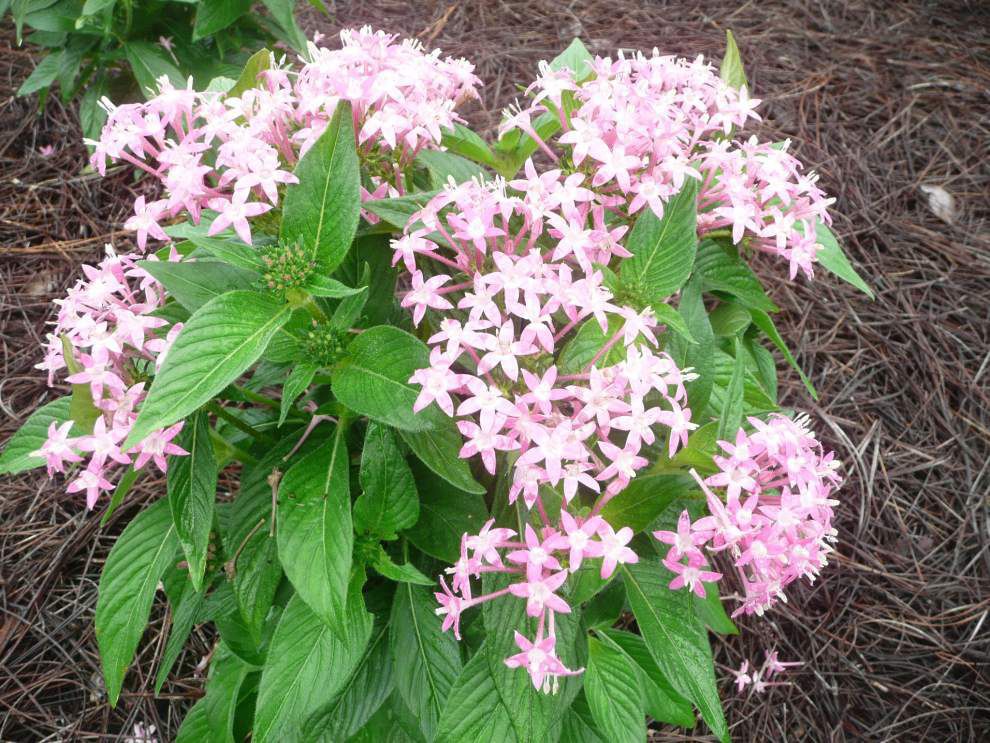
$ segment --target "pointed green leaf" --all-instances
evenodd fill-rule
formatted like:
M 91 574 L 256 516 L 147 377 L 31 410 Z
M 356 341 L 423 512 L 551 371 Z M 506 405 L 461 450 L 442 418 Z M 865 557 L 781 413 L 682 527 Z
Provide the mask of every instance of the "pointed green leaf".
M 616 529 L 627 526 L 638 532 L 647 528 L 660 513 L 675 499 L 692 490 L 694 486 L 690 477 L 677 474 L 644 474 L 632 479 L 627 487 L 604 505 L 601 515 Z
M 66 396 L 50 402 L 34 411 L 16 433 L 9 439 L 0 457 L 0 474 L 15 474 L 45 465 L 44 457 L 32 456 L 33 452 L 38 451 L 47 439 L 48 428 L 53 422 L 57 427 L 70 419 L 70 397 Z
M 622 282 L 646 301 L 654 302 L 679 291 L 690 276 L 697 248 L 697 182 L 693 179 L 687 179 L 681 191 L 665 204 L 663 218 L 659 220 L 651 209 L 647 208 L 641 213 L 627 239 L 626 247 L 634 256 L 623 261 L 620 273 Z
M 212 35 L 228 27 L 250 10 L 251 0 L 198 0 L 192 36 L 194 42 Z
M 140 40 L 128 41 L 124 44 L 124 53 L 143 96 L 148 99 L 158 94 L 158 87 L 157 80 L 163 75 L 167 77 L 172 84 L 178 88 L 183 88 L 186 84 L 183 74 L 164 51 L 158 45 L 148 41 Z
M 234 743 L 233 727 L 239 692 L 242 684 L 253 668 L 242 660 L 221 642 L 214 653 L 205 686 L 205 695 L 204 700 L 211 733 L 210 740 L 219 743 Z
M 196 591 L 190 580 L 185 579 L 183 583 L 182 592 L 171 608 L 171 626 L 156 676 L 155 683 L 155 693 L 159 694 L 171 670 L 183 649 L 197 617 L 204 603 L 205 595 Z
M 735 340 L 735 357 L 732 375 L 727 388 L 720 415 L 718 433 L 719 440 L 734 439 L 734 435 L 742 421 L 743 413 L 744 387 L 746 367 L 741 342 L 737 336 Z
M 318 275 L 311 278 L 307 283 L 305 287 L 306 291 L 313 296 L 337 299 L 354 296 L 366 291 L 366 287 L 362 287 L 352 288 L 345 285 L 339 281 L 327 276 Z
M 477 493 L 470 493 L 458 489 L 417 463 L 411 465 L 420 499 L 420 516 L 415 525 L 404 532 L 406 537 L 422 551 L 446 562 L 456 562 L 460 551 L 461 536 L 465 533 L 477 533 L 489 515 L 483 498 Z
M 337 427 L 331 446 L 320 448 L 301 459 L 286 472 L 279 487 L 277 537 L 279 559 L 287 576 L 303 600 L 326 622 L 341 633 L 352 561 L 353 533 L 349 487 L 349 467 L 344 428 Z
M 253 54 L 246 62 L 242 71 L 236 82 L 226 93 L 227 98 L 238 98 L 245 92 L 257 86 L 259 74 L 271 68 L 272 52 L 267 49 L 261 49 Z
M 874 293 L 854 268 L 840 246 L 834 234 L 824 223 L 819 220 L 816 224 L 816 238 L 821 247 L 817 254 L 818 262 L 829 271 L 861 291 L 871 299 L 875 299 Z
M 414 432 L 398 430 L 401 437 L 421 462 L 434 473 L 459 490 L 474 494 L 482 494 L 487 491 L 473 477 L 468 462 L 460 457 L 459 452 L 463 444 L 463 438 L 451 419 L 438 421 L 432 430 Z
M 317 616 L 298 595 L 292 597 L 283 611 L 273 637 L 259 687 L 252 738 L 257 743 L 274 743 L 301 738 L 301 728 L 312 714 L 342 689 L 362 658 L 372 631 L 372 616 L 366 611 L 361 593 L 363 576 L 357 575 L 351 582 L 348 594 L 346 617 L 336 632 Z
M 722 291 L 732 295 L 745 306 L 760 309 L 767 312 L 775 312 L 779 309 L 767 296 L 760 281 L 746 263 L 737 255 L 732 252 L 733 248 L 728 248 L 718 241 L 711 239 L 703 239 L 699 245 L 695 269 L 695 274 L 701 277 L 702 287 L 705 291 Z
M 360 482 L 363 493 L 354 503 L 354 522 L 356 530 L 383 538 L 394 538 L 397 532 L 414 525 L 419 517 L 419 500 L 413 475 L 400 450 L 391 431 L 381 424 L 370 423 L 366 433 L 361 457 Z
M 455 183 L 461 183 L 473 179 L 485 179 L 488 175 L 484 168 L 476 163 L 452 153 L 438 150 L 423 150 L 416 156 L 416 161 L 429 171 L 432 189 L 440 189 L 448 185 L 448 179 L 453 178 Z
M 372 566 L 375 570 L 383 576 L 395 582 L 432 587 L 436 587 L 436 581 L 425 575 L 411 563 L 396 564 L 380 545 Z
M 135 517 L 118 538 L 107 559 L 100 577 L 95 619 L 96 633 L 108 698 L 112 706 L 116 706 L 125 674 L 146 627 L 159 580 L 175 557 L 178 543 L 167 502 L 160 499 Z
M 774 324 L 773 320 L 767 313 L 751 307 L 750 312 L 753 322 L 770 340 L 781 353 L 790 366 L 796 371 L 813 399 L 818 400 L 818 394 L 813 384 L 801 368 Z
M 210 301 L 194 313 L 177 337 L 153 382 L 124 446 L 128 448 L 138 443 L 154 430 L 166 427 L 185 417 L 207 402 L 242 374 L 259 358 L 278 329 L 288 321 L 291 309 L 269 297 L 258 293 L 240 290 L 227 293 Z
M 310 385 L 318 369 L 316 363 L 306 362 L 299 362 L 292 369 L 283 385 L 278 424 L 281 427 L 292 408 L 295 399 L 305 392 Z
M 138 262 L 138 266 L 150 274 L 165 287 L 169 295 L 191 312 L 194 312 L 211 300 L 230 291 L 238 289 L 249 289 L 259 277 L 257 273 L 217 261 L 202 260 L 177 262 L 144 260 Z
M 740 54 L 732 32 L 726 29 L 726 50 L 720 66 L 720 77 L 728 86 L 737 90 L 748 85 Z
M 550 62 L 550 68 L 555 71 L 569 69 L 577 82 L 582 82 L 590 77 L 594 73 L 590 65 L 593 60 L 592 55 L 580 38 L 574 38 L 567 48 Z
M 360 214 L 360 179 L 351 106 L 346 100 L 338 104 L 330 122 L 318 140 L 299 162 L 293 172 L 300 181 L 287 187 L 284 201 L 280 236 L 285 243 L 299 242 L 316 263 L 321 273 L 328 274 L 342 262 L 350 247 L 356 231 Z
M 589 638 L 589 661 L 584 680 L 584 691 L 596 725 L 613 743 L 641 743 L 646 740 L 646 729 L 639 675 L 631 660 L 622 652 L 593 638 Z
M 199 412 L 186 422 L 178 438 L 177 444 L 186 451 L 188 456 L 171 456 L 167 474 L 167 493 L 169 505 L 178 538 L 189 566 L 189 576 L 197 592 L 202 589 L 210 535 L 213 524 L 217 482 L 217 464 L 215 460 L 208 419 L 205 413 Z
M 641 633 L 650 652 L 664 676 L 679 694 L 693 702 L 714 734 L 723 741 L 729 741 L 728 729 L 718 694 L 711 651 L 705 628 L 694 612 L 690 591 L 672 591 L 667 588 L 672 575 L 659 560 L 641 559 L 638 564 L 621 566 L 629 600 Z
M 468 158 L 478 163 L 490 166 L 495 166 L 495 157 L 488 145 L 479 135 L 469 128 L 456 122 L 452 128 L 442 130 L 442 145 L 448 150 Z
M 398 584 L 392 612 L 390 639 L 397 689 L 418 719 L 427 738 L 433 738 L 450 691 L 461 670 L 460 654 L 457 641 L 451 632 L 441 632 L 441 619 L 435 614 L 436 602 L 430 589 L 406 583 Z
M 365 330 L 348 345 L 345 358 L 332 370 L 332 388 L 335 396 L 347 407 L 374 420 L 408 431 L 421 431 L 431 429 L 443 414 L 435 405 L 417 413 L 412 410 L 421 389 L 408 381 L 415 371 L 429 366 L 429 352 L 421 340 L 398 328 L 384 325 Z
M 492 674 L 486 645 L 482 646 L 464 667 L 450 691 L 448 701 L 442 712 L 435 743 L 470 743 L 474 741 L 496 741 L 500 743 L 519 743 L 518 738 L 513 729 L 511 713 L 499 692 Z

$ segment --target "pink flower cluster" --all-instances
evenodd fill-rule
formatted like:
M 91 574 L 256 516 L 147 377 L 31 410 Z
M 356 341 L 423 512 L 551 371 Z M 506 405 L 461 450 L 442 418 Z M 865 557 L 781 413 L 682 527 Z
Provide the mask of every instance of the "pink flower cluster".
M 789 259 L 791 279 L 799 269 L 810 277 L 819 246 L 815 238 L 815 219 L 831 222 L 826 208 L 833 202 L 816 186 L 816 177 L 801 175 L 801 163 L 781 146 L 758 143 L 754 138 L 745 143 L 729 141 L 728 136 L 751 118 L 760 119 L 754 110 L 761 101 L 749 98 L 745 88 L 731 89 L 700 56 L 693 61 L 661 55 L 656 49 L 650 57 L 637 52 L 633 57 L 595 58 L 590 64 L 590 78 L 582 83 L 569 69 L 553 71 L 543 62 L 540 75 L 527 91 L 533 96 L 527 109 L 508 112 L 500 131 L 518 129 L 533 137 L 550 157 L 589 175 L 591 185 L 613 196 L 612 206 L 624 204 L 630 216 L 646 206 L 662 218 L 665 203 L 683 188 L 687 178 L 699 181 L 699 234 L 727 229 L 737 245 L 746 237 L 750 248 Z M 546 111 L 559 118 L 561 131 L 557 144 L 564 147 L 567 157 L 562 159 L 536 132 L 532 116 Z
M 49 386 L 53 384 L 56 372 L 68 369 L 67 382 L 89 386 L 96 420 L 91 431 L 79 431 L 79 436 L 69 436 L 76 424 L 70 420 L 61 424 L 51 423 L 46 441 L 34 455 L 45 458 L 49 475 L 66 472 L 66 466 L 88 460 L 67 487 L 69 493 L 86 491 L 87 508 L 93 508 L 101 493 L 112 489 L 111 470 L 130 465 L 139 470 L 151 459 L 164 473 L 167 465 L 166 455 L 183 455 L 187 453 L 172 441 L 181 429 L 182 423 L 152 433 L 134 447 L 125 451 L 120 448 L 137 416 L 136 409 L 145 395 L 146 382 L 160 365 L 183 324 L 175 323 L 163 338 L 155 331 L 167 322 L 153 314 L 164 302 L 164 288 L 146 272 L 135 265 L 136 256 L 117 256 L 108 245 L 106 258 L 96 267 L 83 265 L 84 275 L 62 300 L 54 300 L 59 309 L 54 331 L 48 334 L 45 359 L 36 367 L 48 371 Z
M 445 571 L 451 576 L 451 587 L 441 578 L 442 591 L 435 594 L 440 606 L 436 613 L 444 618 L 443 631 L 453 628 L 455 636 L 460 639 L 459 624 L 462 611 L 487 601 L 502 597 L 512 596 L 525 600 L 527 616 L 539 619 L 536 636 L 532 641 L 519 632 L 515 632 L 515 640 L 520 652 L 504 659 L 509 668 L 524 668 L 530 674 L 534 687 L 547 693 L 556 693 L 560 677 L 581 673 L 583 669 L 573 670 L 567 668 L 556 654 L 555 613 L 570 613 L 571 608 L 558 593 L 569 575 L 579 569 L 585 558 L 601 558 L 601 579 L 609 579 L 619 563 L 637 563 L 638 557 L 627 545 L 634 535 L 628 526 L 616 531 L 599 515 L 579 521 L 562 507 L 559 528 L 547 526 L 537 531 L 527 523 L 523 541 L 514 541 L 517 532 L 507 528 L 493 528 L 494 520 L 487 522 L 477 535 L 463 535 L 460 559 Z M 485 573 L 505 573 L 515 580 L 504 588 L 483 595 L 474 595 L 470 580 L 479 578 Z
M 627 228 L 607 225 L 603 206 L 577 173 L 564 178 L 559 169 L 539 174 L 528 161 L 525 177 L 512 181 L 468 182 L 446 188 L 411 219 L 403 236 L 393 241 L 394 263 L 401 262 L 412 274 L 401 304 L 411 309 L 417 326 L 431 313 L 430 366 L 415 372 L 410 381 L 421 386 L 415 411 L 434 403 L 453 418 L 466 440 L 459 454 L 466 459 L 479 454 L 486 469 L 494 475 L 499 452 L 511 463 L 510 503 L 521 497 L 529 508 L 537 507 L 544 525 L 538 533 L 528 526 L 522 542 L 512 542 L 513 531 L 486 526 L 479 535 L 466 537 L 451 587 L 437 594 L 446 628 L 455 627 L 463 609 L 509 594 L 526 599 L 528 615 L 540 618 L 536 638 L 516 637 L 521 652 L 506 660 L 511 667 L 527 667 L 535 686 L 551 691 L 558 676 L 572 673 L 555 657 L 554 613 L 571 611 L 556 593 L 569 573 L 555 553 L 563 553 L 572 572 L 585 556 L 602 557 L 602 577 L 610 576 L 618 562 L 636 562 L 636 555 L 626 546 L 634 534 L 627 527 L 616 532 L 598 513 L 648 463 L 644 449 L 664 445 L 672 455 L 696 426 L 687 407 L 684 383 L 695 376 L 656 348 L 658 323 L 651 309 L 638 311 L 615 304 L 596 265 L 629 255 L 618 242 Z M 469 580 L 486 572 L 518 573 L 522 580 L 487 596 L 473 597 Z M 589 518 L 580 522 L 567 510 L 581 488 L 597 497 Z M 547 486 L 560 489 L 563 500 L 559 523 L 550 522 L 540 489 Z M 597 336 L 589 350 L 576 359 L 567 344 L 581 328 Z M 667 441 L 658 443 L 655 425 L 669 428 Z M 498 550 L 509 550 L 505 564 Z
M 175 89 L 165 76 L 159 80 L 159 93 L 147 102 L 116 106 L 104 98 L 108 118 L 90 160 L 102 175 L 109 160 L 124 160 L 161 181 L 165 196 L 150 203 L 140 196 L 125 227 L 135 231 L 141 251 L 149 238 L 168 239 L 159 223 L 184 211 L 198 224 L 205 209 L 218 213 L 208 232 L 213 235 L 231 226 L 243 241 L 251 243 L 249 218 L 265 213 L 278 204 L 280 187 L 297 181 L 290 169 L 324 131 L 339 101 L 351 102 L 360 151 L 370 163 L 387 169 L 377 177 L 375 196 L 403 192 L 403 171 L 421 148 L 439 146 L 442 130 L 460 120 L 452 109 L 463 99 L 476 96 L 478 81 L 466 60 L 441 59 L 438 51 L 427 55 L 417 43 L 365 28 L 341 31 L 342 49 L 331 50 L 309 45 L 309 59 L 296 74 L 275 63 L 260 75 L 263 84 L 235 96 L 193 90 L 191 79 L 187 88 Z
M 717 553 L 726 551 L 744 590 L 743 604 L 732 614 L 761 614 L 779 599 L 785 601 L 784 588 L 802 576 L 812 581 L 826 564 L 837 534 L 831 522 L 834 507 L 839 502 L 830 496 L 842 484 L 833 452 L 824 453 L 803 416 L 793 420 L 777 413 L 765 421 L 750 417 L 753 434 L 739 429 L 734 442 L 718 442 L 726 455 L 714 457 L 720 471 L 704 480 L 692 471 L 707 498 L 709 515 L 692 522 L 686 511 L 681 514 L 677 532 L 655 531 L 654 537 L 671 546 L 663 563 L 677 575 L 670 585 L 674 589 L 685 586 L 704 597 L 703 582 L 717 581 L 722 575 L 704 569 L 708 562 L 701 548 Z M 709 486 L 725 490 L 724 502 Z
M 469 182 L 445 189 L 411 220 L 404 236 L 393 241 L 395 263 L 402 260 L 413 275 L 401 305 L 412 308 L 414 323 L 421 324 L 428 308 L 441 311 L 428 367 L 417 371 L 410 380 L 422 387 L 414 408 L 418 411 L 434 402 L 453 418 L 466 439 L 461 457 L 480 455 L 488 472 L 495 473 L 497 452 L 517 452 L 509 498 L 512 503 L 521 494 L 529 507 L 538 501 L 540 485 L 561 486 L 567 503 L 581 486 L 614 497 L 648 461 L 639 452 L 656 441 L 655 424 L 670 428 L 668 449 L 672 454 L 696 425 L 691 423 L 684 383 L 694 376 L 678 369 L 667 354 L 655 350 L 657 322 L 650 308 L 639 312 L 615 304 L 595 264 L 626 254 L 617 241 L 625 229 L 606 227 L 603 208 L 584 196 L 579 179 L 562 179 L 559 171 L 537 175 L 529 163 L 527 177 L 508 184 Z M 557 368 L 561 360 L 568 361 L 565 341 L 583 321 L 602 341 L 566 375 Z
M 738 670 L 732 669 L 731 671 L 735 678 L 736 692 L 741 692 L 748 686 L 752 685 L 752 692 L 759 694 L 764 693 L 769 687 L 785 685 L 785 683 L 770 680 L 777 675 L 786 672 L 788 668 L 802 666 L 803 662 L 783 662 L 779 660 L 777 651 L 771 651 L 766 653 L 765 661 L 760 669 L 750 671 L 749 661 L 744 661 Z

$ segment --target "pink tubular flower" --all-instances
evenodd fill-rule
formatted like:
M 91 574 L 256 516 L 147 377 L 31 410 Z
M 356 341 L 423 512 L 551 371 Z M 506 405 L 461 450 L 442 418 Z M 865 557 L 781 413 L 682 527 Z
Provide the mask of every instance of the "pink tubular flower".
M 558 677 L 577 675 L 584 670 L 580 669 L 574 671 L 567 669 L 555 654 L 556 638 L 552 635 L 533 643 L 517 631 L 514 634 L 516 643 L 521 652 L 506 658 L 504 662 L 510 668 L 525 668 L 530 675 L 534 688 L 545 693 L 556 693 Z
M 570 608 L 566 602 L 554 593 L 563 583 L 566 579 L 568 574 L 565 570 L 543 578 L 511 584 L 508 589 L 513 595 L 527 599 L 526 613 L 532 617 L 537 617 L 547 609 L 561 613 L 570 613 Z
M 52 421 L 49 426 L 46 441 L 39 450 L 32 452 L 30 456 L 43 457 L 46 461 L 47 471 L 50 478 L 56 472 L 64 472 L 65 462 L 78 462 L 83 460 L 73 449 L 73 444 L 79 439 L 69 439 L 68 432 L 74 423 L 70 420 L 59 425 Z

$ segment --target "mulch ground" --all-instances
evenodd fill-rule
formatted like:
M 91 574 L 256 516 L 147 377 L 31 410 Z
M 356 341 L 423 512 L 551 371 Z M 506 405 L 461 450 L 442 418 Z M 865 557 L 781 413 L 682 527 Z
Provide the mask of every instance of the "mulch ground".
M 981 2 L 752 0 L 735 9 L 725 2 L 506 0 L 337 2 L 333 19 L 306 10 L 307 26 L 331 34 L 342 27 L 370 23 L 474 60 L 486 85 L 484 103 L 471 112 L 472 123 L 485 130 L 536 68 L 578 34 L 596 52 L 658 47 L 666 53 L 720 55 L 726 27 L 736 32 L 756 96 L 764 99 L 762 137 L 793 140 L 798 155 L 821 173 L 824 185 L 836 197 L 836 232 L 879 295 L 874 303 L 823 273 L 814 284 L 782 282 L 778 265 L 761 268 L 783 313 L 778 324 L 821 393 L 821 403 L 810 402 L 793 373 L 782 375 L 783 402 L 812 412 L 822 437 L 839 452 L 849 471 L 839 521 L 839 554 L 816 585 L 791 591 L 791 602 L 761 621 L 742 621 L 743 636 L 716 643 L 735 740 L 990 741 L 990 331 L 990 10 Z M 153 697 L 150 678 L 163 644 L 164 611 L 157 610 L 117 709 L 109 709 L 103 693 L 92 623 L 99 571 L 115 535 L 141 502 L 162 494 L 163 482 L 147 481 L 105 530 L 79 500 L 39 475 L 5 479 L 0 501 L 0 740 L 114 740 L 142 720 L 170 739 L 202 684 L 195 667 L 212 641 L 198 630 L 162 696 Z M 12 93 L 36 64 L 5 29 L 0 36 L 0 399 L 2 440 L 38 405 L 53 395 L 35 369 L 50 305 L 76 277 L 80 262 L 96 260 L 107 241 L 127 250 L 128 240 L 120 231 L 136 186 L 127 170 L 101 180 L 82 173 L 85 158 L 74 110 L 51 100 L 43 115 Z M 729 689 L 727 668 L 770 647 L 807 665 L 762 697 L 736 697 Z M 948 221 L 935 215 L 922 186 L 939 186 L 954 197 Z M 654 740 L 685 740 L 682 732 L 658 727 Z M 50 143 L 56 154 L 42 158 L 39 148 Z

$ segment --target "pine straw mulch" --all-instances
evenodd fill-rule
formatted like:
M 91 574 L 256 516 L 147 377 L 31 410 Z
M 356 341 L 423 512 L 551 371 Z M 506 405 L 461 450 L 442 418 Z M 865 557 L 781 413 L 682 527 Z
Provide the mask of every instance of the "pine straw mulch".
M 839 518 L 840 552 L 819 583 L 791 591 L 791 601 L 762 621 L 742 621 L 743 636 L 715 643 L 735 740 L 990 740 L 990 502 L 990 108 L 990 15 L 980 2 L 759 1 L 731 10 L 725 2 L 666 3 L 626 0 L 563 3 L 558 0 L 449 0 L 417 3 L 385 2 L 339 2 L 332 20 L 307 12 L 308 27 L 333 34 L 339 27 L 369 23 L 472 58 L 486 84 L 484 103 L 470 113 L 476 127 L 490 127 L 541 58 L 548 58 L 578 34 L 596 51 L 658 47 L 667 53 L 720 55 L 725 27 L 735 30 L 757 96 L 765 98 L 763 137 L 793 139 L 798 155 L 821 173 L 826 188 L 837 196 L 836 226 L 846 248 L 878 293 L 875 303 L 823 273 L 814 284 L 781 282 L 781 267 L 767 263 L 761 269 L 783 311 L 778 323 L 821 393 L 821 404 L 810 401 L 793 373 L 782 375 L 783 402 L 811 411 L 825 440 L 840 452 L 849 473 Z M 0 510 L 0 740 L 116 740 L 140 719 L 170 738 L 202 683 L 194 668 L 212 640 L 198 631 L 161 698 L 152 696 L 150 678 L 163 644 L 164 612 L 158 608 L 117 710 L 105 704 L 92 625 L 98 573 L 115 535 L 141 502 L 161 495 L 161 481 L 146 482 L 107 529 L 43 476 L 31 475 L 5 480 Z M 52 393 L 34 369 L 51 303 L 73 281 L 81 261 L 96 259 L 107 241 L 130 245 L 119 231 L 136 187 L 125 170 L 103 180 L 80 174 L 84 159 L 74 112 L 52 100 L 41 118 L 12 93 L 35 64 L 6 34 L 0 38 L 0 241 L 3 438 Z M 736 697 L 730 690 L 727 669 L 772 647 L 807 665 L 763 697 Z M 936 218 L 919 186 L 940 185 L 954 196 L 957 209 L 951 223 Z M 654 740 L 685 740 L 684 733 L 658 727 Z M 44 143 L 57 147 L 50 159 L 37 154 Z

